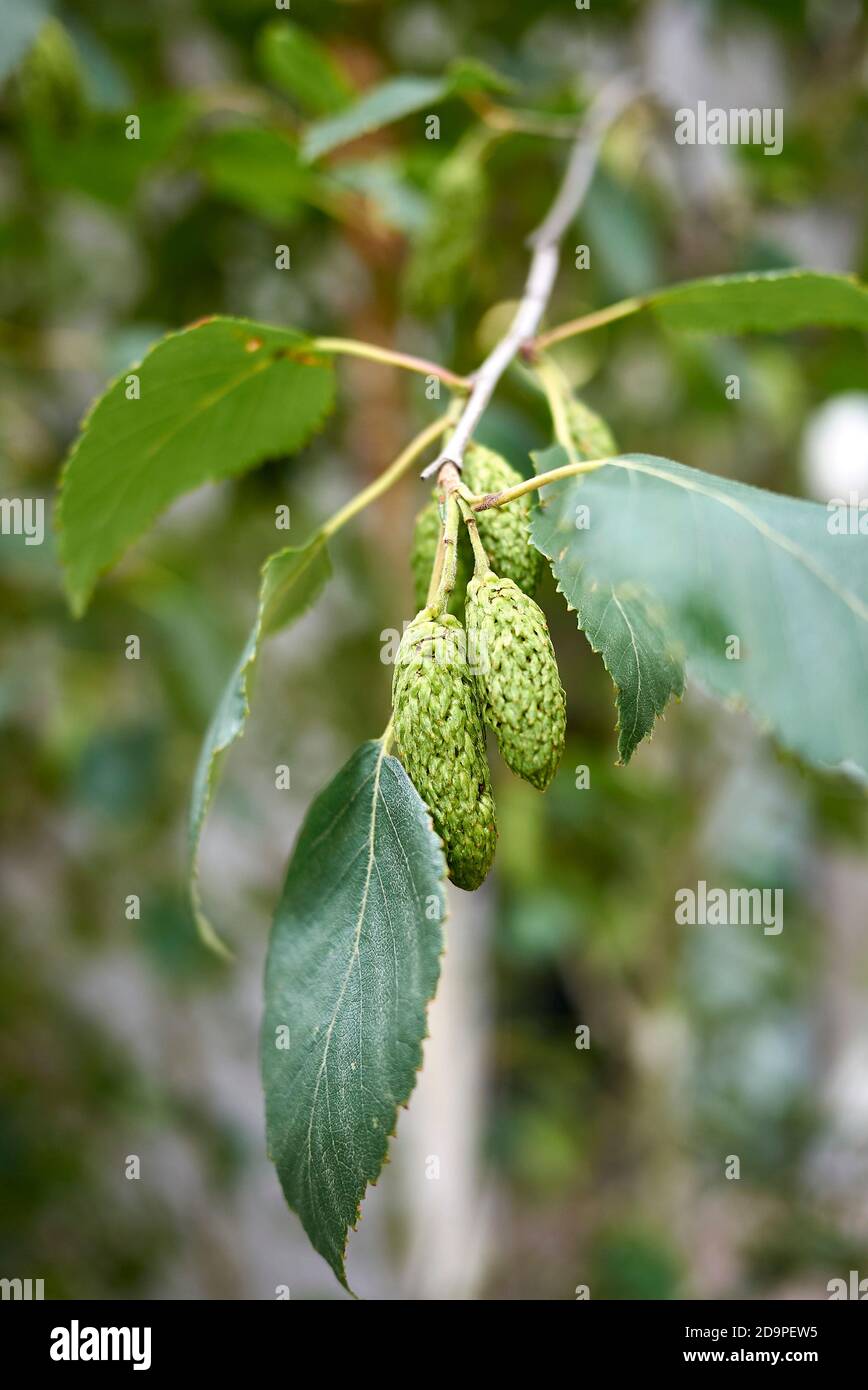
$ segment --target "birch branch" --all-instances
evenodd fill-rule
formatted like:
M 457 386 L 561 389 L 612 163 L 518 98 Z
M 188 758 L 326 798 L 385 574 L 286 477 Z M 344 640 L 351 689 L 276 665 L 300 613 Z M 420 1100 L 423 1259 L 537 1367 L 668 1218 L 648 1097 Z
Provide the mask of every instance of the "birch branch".
M 473 376 L 473 387 L 460 418 L 443 451 L 421 474 L 424 479 L 453 465 L 455 479 L 462 466 L 464 453 L 503 373 L 523 347 L 536 334 L 551 295 L 559 265 L 561 239 L 579 209 L 588 190 L 603 140 L 609 128 L 639 93 L 634 78 L 621 77 L 608 84 L 595 100 L 572 150 L 560 188 L 545 219 L 527 240 L 533 254 L 522 298 L 509 329 Z

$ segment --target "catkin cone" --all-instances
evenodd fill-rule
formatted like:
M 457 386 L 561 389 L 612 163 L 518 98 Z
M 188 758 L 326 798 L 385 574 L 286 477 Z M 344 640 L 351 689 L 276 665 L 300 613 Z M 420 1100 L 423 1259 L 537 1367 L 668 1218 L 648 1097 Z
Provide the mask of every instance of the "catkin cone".
M 483 719 L 496 735 L 500 752 L 510 769 L 542 791 L 552 780 L 564 750 L 565 732 L 565 697 L 545 616 L 537 604 L 514 583 L 491 572 L 472 578 L 467 590 L 466 613 L 468 648 L 482 704 Z
M 394 729 L 398 751 L 408 775 L 430 811 L 434 827 L 443 842 L 450 878 L 459 887 L 472 891 L 482 883 L 492 865 L 497 837 L 494 803 L 485 746 L 485 733 L 477 688 L 467 661 L 466 635 L 463 626 L 449 614 L 436 619 L 424 608 L 405 631 L 397 656 L 393 682 Z

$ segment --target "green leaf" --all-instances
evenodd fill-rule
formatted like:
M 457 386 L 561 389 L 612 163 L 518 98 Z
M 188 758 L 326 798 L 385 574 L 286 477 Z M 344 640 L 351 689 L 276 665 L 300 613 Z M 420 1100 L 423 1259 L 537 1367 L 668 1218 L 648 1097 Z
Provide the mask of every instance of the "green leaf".
M 270 556 L 262 568 L 257 616 L 240 658 L 222 694 L 205 737 L 195 773 L 189 819 L 190 887 L 194 915 L 203 941 L 221 954 L 228 954 L 204 911 L 199 878 L 199 852 L 205 822 L 228 749 L 242 736 L 250 710 L 250 700 L 256 665 L 263 639 L 294 621 L 313 604 L 331 574 L 324 533 L 318 532 L 301 548 L 288 547 Z
M 302 150 L 305 157 L 312 161 L 336 148 L 417 111 L 431 107 L 449 94 L 449 82 L 443 78 L 405 76 L 390 79 L 367 91 L 351 106 L 335 115 L 310 124 L 303 138 Z
M 311 1241 L 347 1288 L 344 1264 L 348 1232 L 358 1222 L 361 1198 L 382 1169 L 399 1107 L 406 1104 L 421 1066 L 427 1007 L 437 987 L 445 910 L 444 859 L 426 808 L 400 764 L 376 741 L 363 744 L 310 808 L 291 859 L 270 942 L 265 979 L 265 1013 L 261 1049 L 269 1149 L 289 1205 L 298 1213 Z
M 274 19 L 261 32 L 258 43 L 259 62 L 267 78 L 297 102 L 308 115 L 321 116 L 332 114 L 347 105 L 353 95 L 353 88 L 325 48 L 303 28 L 287 19 Z
M 644 595 L 627 585 L 600 584 L 590 579 L 582 587 L 581 607 L 576 609 L 578 624 L 594 651 L 600 654 L 617 690 L 618 762 L 626 764 L 641 741 L 652 733 L 656 718 L 661 715 L 672 696 L 681 699 L 684 687 L 684 672 L 680 655 L 673 649 L 661 614 Z
M 296 218 L 304 208 L 317 183 L 308 165 L 302 163 L 292 141 L 276 131 L 261 127 L 240 126 L 225 128 L 211 132 L 198 154 L 198 162 L 209 185 L 214 191 L 253 213 L 284 225 Z
M 684 651 L 688 675 L 725 700 L 746 707 L 788 747 L 813 764 L 867 772 L 868 730 L 864 704 L 865 674 L 868 669 L 868 541 L 864 536 L 832 533 L 829 512 L 823 505 L 772 494 L 648 455 L 628 455 L 614 459 L 593 472 L 549 486 L 532 521 L 532 540 L 549 558 L 562 591 L 574 607 L 589 582 L 640 598 L 656 619 L 670 652 Z M 576 506 L 590 507 L 590 527 L 576 530 Z M 566 451 L 557 449 L 546 456 L 546 465 L 566 463 Z
M 671 697 L 681 698 L 684 686 L 683 664 L 679 653 L 673 649 L 661 615 L 651 602 L 631 585 L 601 584 L 577 564 L 567 601 L 592 649 L 600 655 L 616 687 L 616 697 L 619 763 L 627 763 L 638 744 L 652 733 L 656 718 L 661 715 Z M 618 451 L 608 425 L 579 399 L 563 389 L 561 417 L 571 460 L 580 461 L 614 454 Z M 537 470 L 543 472 L 564 462 L 564 451 L 558 447 L 532 456 Z
M 653 293 L 645 300 L 664 324 L 674 329 L 701 332 L 736 333 L 753 331 L 782 332 L 813 325 L 839 325 L 868 329 L 868 288 L 853 277 L 796 269 L 721 276 L 684 283 Z
M 334 382 L 331 363 L 310 350 L 306 337 L 290 329 L 277 329 L 241 319 L 215 318 L 165 338 L 131 372 L 138 377 L 140 399 L 127 399 L 129 372 L 116 381 L 90 412 L 64 469 L 59 508 L 60 546 L 68 595 L 75 613 L 84 611 L 97 579 L 176 497 L 208 481 L 237 476 L 266 458 L 291 452 L 303 445 L 324 419 L 333 404 Z
M 312 161 L 340 146 L 450 97 L 463 96 L 472 91 L 502 93 L 510 90 L 512 84 L 487 64 L 471 59 L 456 59 L 449 66 L 444 75 L 438 78 L 408 75 L 391 78 L 363 93 L 356 102 L 332 115 L 309 125 L 302 141 L 303 156 Z

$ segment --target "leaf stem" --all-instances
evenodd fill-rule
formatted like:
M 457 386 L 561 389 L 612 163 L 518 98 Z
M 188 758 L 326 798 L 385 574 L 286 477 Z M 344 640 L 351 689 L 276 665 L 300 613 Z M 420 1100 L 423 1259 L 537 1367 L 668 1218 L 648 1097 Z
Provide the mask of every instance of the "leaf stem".
M 642 297 L 631 297 L 553 328 L 537 336 L 527 347 L 529 355 L 542 351 L 563 340 L 592 330 L 637 312 L 644 308 L 650 300 Z
M 327 520 L 321 530 L 326 538 L 331 537 L 358 513 L 389 489 L 417 460 L 420 455 L 446 431 L 455 416 L 454 404 L 446 413 L 430 424 L 414 437 L 393 463 L 380 474 L 366 487 Z
M 613 456 L 593 460 L 577 461 L 524 480 L 520 483 L 499 493 L 486 495 L 474 501 L 472 505 L 474 513 L 506 505 L 532 491 L 575 475 L 593 471 L 613 461 Z
M 473 106 L 482 121 L 494 131 L 501 133 L 513 133 L 535 135 L 547 138 L 574 140 L 579 132 L 579 118 L 567 116 L 563 117 L 521 108 L 503 106 L 495 102 L 473 102 Z
M 469 390 L 472 384 L 471 380 L 427 359 L 356 340 L 330 337 L 318 337 L 311 340 L 310 346 L 324 353 L 350 355 L 381 363 L 402 367 L 407 370 L 435 377 L 456 390 Z

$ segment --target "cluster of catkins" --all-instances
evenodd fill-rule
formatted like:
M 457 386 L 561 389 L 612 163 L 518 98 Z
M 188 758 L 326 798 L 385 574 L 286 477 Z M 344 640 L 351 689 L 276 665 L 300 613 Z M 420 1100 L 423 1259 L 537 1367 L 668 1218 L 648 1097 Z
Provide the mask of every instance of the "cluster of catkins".
M 498 833 L 485 742 L 485 725 L 495 734 L 502 757 L 512 771 L 543 791 L 550 783 L 564 749 L 565 698 L 544 613 L 533 600 L 543 560 L 527 539 L 527 501 L 477 514 L 478 533 L 491 567 L 471 574 L 472 553 L 464 527 L 458 554 L 457 576 L 446 613 L 425 605 L 440 529 L 437 493 L 417 517 L 412 558 L 419 611 L 404 633 L 397 656 L 393 684 L 394 728 L 399 754 L 410 777 L 431 812 L 434 827 L 443 842 L 450 878 L 468 891 L 479 887 L 491 867 Z M 475 494 L 497 493 L 521 481 L 519 474 L 498 454 L 474 444 L 468 451 L 461 477 Z

